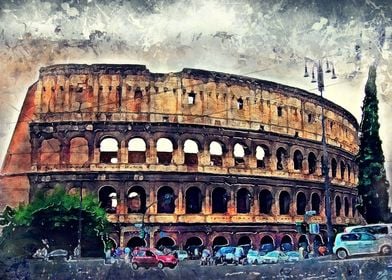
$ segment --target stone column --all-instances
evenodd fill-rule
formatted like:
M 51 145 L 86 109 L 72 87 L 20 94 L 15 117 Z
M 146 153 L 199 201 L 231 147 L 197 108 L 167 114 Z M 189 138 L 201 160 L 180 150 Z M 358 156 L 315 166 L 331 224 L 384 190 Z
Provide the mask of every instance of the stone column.
M 126 147 L 127 145 L 123 139 L 120 143 L 119 151 L 118 152 L 119 158 L 118 162 L 121 163 L 128 163 L 128 148 Z
M 184 205 L 184 197 L 182 189 L 179 189 L 178 193 L 177 204 L 175 208 L 175 214 L 180 214 L 180 215 L 185 213 L 184 208 L 185 210 Z
M 205 197 L 203 205 L 204 208 L 203 213 L 206 215 L 208 215 L 212 213 L 211 193 L 210 189 L 211 187 L 212 186 L 208 185 L 207 184 L 205 192 Z

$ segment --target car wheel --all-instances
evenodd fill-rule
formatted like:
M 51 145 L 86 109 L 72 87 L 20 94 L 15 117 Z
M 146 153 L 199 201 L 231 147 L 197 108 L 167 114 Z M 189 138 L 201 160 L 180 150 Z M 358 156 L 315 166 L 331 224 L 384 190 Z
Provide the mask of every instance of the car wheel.
M 137 270 L 139 266 L 138 265 L 137 263 L 132 263 L 132 268 L 135 270 Z
M 177 266 L 175 265 L 171 265 L 170 268 L 173 269 Z
M 391 248 L 390 246 L 386 245 L 385 245 L 381 247 L 380 253 L 383 255 L 387 255 L 391 254 L 392 249 Z
M 348 255 L 346 250 L 344 249 L 339 249 L 336 254 L 337 254 L 338 259 L 343 259 L 347 258 Z
M 164 268 L 164 264 L 161 262 L 158 263 L 158 268 L 163 269 Z

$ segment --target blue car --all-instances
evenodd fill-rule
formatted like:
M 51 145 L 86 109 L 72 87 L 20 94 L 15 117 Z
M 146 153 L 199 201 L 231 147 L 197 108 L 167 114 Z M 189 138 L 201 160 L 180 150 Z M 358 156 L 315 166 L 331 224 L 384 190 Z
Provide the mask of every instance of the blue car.
M 231 246 L 226 246 L 219 248 L 216 252 L 213 258 L 213 263 L 216 265 L 222 263 L 232 262 L 234 261 L 234 257 L 235 247 Z

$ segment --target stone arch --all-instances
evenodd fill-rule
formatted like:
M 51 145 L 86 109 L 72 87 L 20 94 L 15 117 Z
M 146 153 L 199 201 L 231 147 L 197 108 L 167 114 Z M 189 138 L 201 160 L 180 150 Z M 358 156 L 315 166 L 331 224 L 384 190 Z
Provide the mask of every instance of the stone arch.
M 303 166 L 303 156 L 300 150 L 295 150 L 293 158 L 294 166 L 294 170 L 302 170 Z
M 301 234 L 298 240 L 298 247 L 303 247 L 307 248 L 309 245 L 310 244 L 309 241 L 308 237 L 306 235 L 302 234 L 302 236 Z
M 265 189 L 264 189 L 260 191 L 259 196 L 259 210 L 261 214 L 270 214 L 272 209 L 273 202 L 273 198 L 272 194 L 269 190 Z
M 307 201 L 306 196 L 303 192 L 299 192 L 297 193 L 296 206 L 297 210 L 297 215 L 304 215 L 306 210 Z
M 341 177 L 340 177 L 343 181 L 345 177 L 345 175 L 346 167 L 344 161 L 340 161 L 340 171 Z
M 193 166 L 198 165 L 198 159 L 199 147 L 198 143 L 194 140 L 190 139 L 186 139 L 184 143 L 184 164 L 187 165 L 191 165 Z
M 237 213 L 249 213 L 251 208 L 252 196 L 248 189 L 244 188 L 242 188 L 238 190 L 236 195 L 237 201 Z
M 252 243 L 252 242 L 249 236 L 242 236 L 238 239 L 237 244 L 237 246 L 244 245 L 251 245 Z
M 233 150 L 233 154 L 235 162 L 235 165 L 240 165 L 245 163 L 245 156 L 246 152 L 245 151 L 247 147 L 244 144 L 240 143 L 236 143 L 234 146 Z
M 137 247 L 146 247 L 147 245 L 145 239 L 143 239 L 137 236 L 133 236 L 135 237 L 130 238 L 127 243 L 127 247 L 133 249 Z
M 336 217 L 337 217 L 341 216 L 341 208 L 342 204 L 340 196 L 336 195 L 335 198 L 335 213 Z
M 175 240 L 171 237 L 165 236 L 167 237 L 163 237 L 158 240 L 155 247 L 159 249 L 163 247 L 163 248 L 168 247 L 172 247 L 176 246 L 176 244 Z
M 260 145 L 256 146 L 256 151 L 255 155 L 257 163 L 257 168 L 264 168 L 268 167 L 269 160 L 270 154 L 268 147 L 265 145 Z
M 291 199 L 290 194 L 286 191 L 281 191 L 279 195 L 279 214 L 282 215 L 288 215 L 290 210 L 290 205 Z
M 190 246 L 201 246 L 203 245 L 203 241 L 202 238 L 201 238 L 197 236 L 193 236 L 189 238 L 188 238 L 185 243 L 184 247 L 185 249 L 189 247 Z
M 60 163 L 60 158 L 61 144 L 59 140 L 55 138 L 50 138 L 52 139 L 47 139 L 42 142 L 39 150 L 40 158 L 40 164 L 45 165 L 59 165 Z
M 332 158 L 331 163 L 332 178 L 336 178 L 337 172 L 337 162 L 335 158 Z
M 354 217 L 356 213 L 356 197 L 352 197 L 351 201 L 352 203 L 352 217 Z
M 202 207 L 203 197 L 200 188 L 196 187 L 191 187 L 186 190 L 185 198 L 186 210 L 187 215 L 188 214 L 192 214 L 199 213 L 202 211 Z
M 160 213 L 174 213 L 175 209 L 174 191 L 171 187 L 167 186 L 160 187 L 157 193 L 157 212 Z
M 291 236 L 286 234 L 286 235 L 283 236 L 280 243 L 280 249 L 283 251 L 289 251 L 293 250 L 294 244 L 293 240 Z
M 277 161 L 276 166 L 277 170 L 285 170 L 287 167 L 287 151 L 283 147 L 279 147 L 276 152 L 276 159 Z
M 118 157 L 119 145 L 117 139 L 116 139 L 112 137 L 106 137 L 101 140 L 99 145 L 100 149 L 100 163 L 117 163 L 118 161 Z
M 167 138 L 159 138 L 156 145 L 157 155 L 158 164 L 163 164 L 167 165 L 171 164 L 172 159 L 173 155 L 174 147 L 173 149 L 173 144 L 171 140 Z
M 70 154 L 69 163 L 73 165 L 82 165 L 88 162 L 89 160 L 89 148 L 87 139 L 83 137 L 75 137 L 71 139 L 70 144 L 70 148 L 69 150 Z
M 308 155 L 308 162 L 309 174 L 314 174 L 316 172 L 317 166 L 317 160 L 316 155 L 312 152 L 311 151 Z
M 216 187 L 212 192 L 212 213 L 226 213 L 227 211 L 227 206 L 229 198 L 229 197 L 225 188 L 220 187 Z
M 104 208 L 107 213 L 116 213 L 118 202 L 118 196 L 117 192 L 115 188 L 111 186 L 103 186 L 99 189 L 98 194 L 100 203 L 102 208 Z
M 275 241 L 273 237 L 269 235 L 265 235 L 261 238 L 260 242 L 260 246 L 262 246 L 264 244 L 273 244 L 274 248 L 275 246 Z
M 210 165 L 215 166 L 222 166 L 223 158 L 223 144 L 217 141 L 211 141 L 209 145 L 210 163 Z
M 139 137 L 135 137 L 135 138 L 130 139 L 128 143 L 128 163 L 134 164 L 138 164 L 145 163 L 146 161 L 146 153 L 147 147 L 146 143 L 144 139 Z
M 351 182 L 351 167 L 348 163 L 347 165 L 347 178 L 348 182 Z
M 349 201 L 347 197 L 344 197 L 344 216 L 347 217 L 349 216 L 349 212 L 350 208 Z
M 213 249 L 216 246 L 225 245 L 229 245 L 229 242 L 227 238 L 223 236 L 216 236 L 213 240 L 212 245 Z
M 133 186 L 128 190 L 127 195 L 127 208 L 128 213 L 145 213 L 146 209 L 146 192 L 144 188 L 140 186 Z
M 311 198 L 311 210 L 316 211 L 316 214 L 319 215 L 320 213 L 320 207 L 321 199 L 319 195 L 320 194 L 314 193 L 312 193 Z

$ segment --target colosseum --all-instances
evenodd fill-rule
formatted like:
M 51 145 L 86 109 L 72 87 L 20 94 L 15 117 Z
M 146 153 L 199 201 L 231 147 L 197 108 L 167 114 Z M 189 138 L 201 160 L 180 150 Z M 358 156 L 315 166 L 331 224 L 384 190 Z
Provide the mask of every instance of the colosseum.
M 316 239 L 326 240 L 326 226 L 322 162 L 322 144 L 321 114 L 323 106 L 326 119 L 326 131 L 331 192 L 332 221 L 335 229 L 358 222 L 360 215 L 355 211 L 357 170 L 354 159 L 358 149 L 358 123 L 350 113 L 338 105 L 303 90 L 272 82 L 237 75 L 194 69 L 185 69 L 176 73 L 151 73 L 144 65 L 68 64 L 40 68 L 39 80 L 29 87 L 2 169 L 0 209 L 31 201 L 38 190 L 49 191 L 61 183 L 69 193 L 90 192 L 99 199 L 114 228 L 110 236 L 119 246 L 177 246 L 183 248 L 193 245 L 213 246 L 227 244 L 251 244 L 257 247 L 261 244 L 272 243 L 276 246 L 286 242 L 298 247 L 299 242 L 312 242 Z M 311 209 L 317 213 L 306 221 L 320 224 L 320 234 L 303 233 L 297 226 L 305 220 L 304 213 Z

